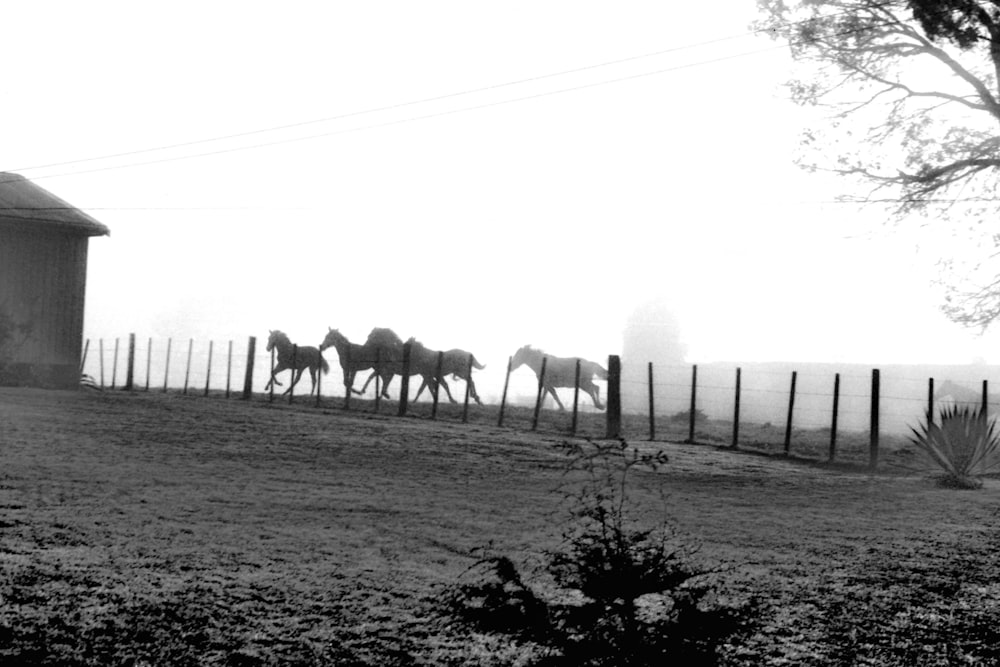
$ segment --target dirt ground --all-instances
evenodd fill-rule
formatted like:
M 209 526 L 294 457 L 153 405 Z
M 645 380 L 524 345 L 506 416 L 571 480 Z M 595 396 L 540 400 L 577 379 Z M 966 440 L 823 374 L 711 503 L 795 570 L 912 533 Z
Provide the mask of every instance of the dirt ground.
M 527 432 L 522 419 L 499 429 L 488 410 L 468 424 L 338 409 L 174 394 L 0 389 L 0 662 L 17 658 L 25 664 L 201 664 L 224 665 L 309 664 L 513 664 L 526 657 L 525 648 L 450 626 L 438 619 L 434 606 L 443 588 L 459 580 L 486 546 L 532 569 L 545 549 L 557 547 L 565 454 L 556 446 L 567 438 L 551 431 Z M 637 478 L 637 513 L 654 522 L 666 516 L 685 540 L 702 545 L 698 556 L 709 566 L 724 568 L 719 581 L 729 596 L 756 596 L 762 603 L 755 635 L 726 649 L 723 664 L 909 665 L 1000 664 L 1000 534 L 997 529 L 1000 481 L 989 478 L 981 491 L 940 489 L 927 474 L 878 473 L 723 450 L 714 446 L 637 442 L 636 447 L 666 451 L 670 462 L 660 471 Z

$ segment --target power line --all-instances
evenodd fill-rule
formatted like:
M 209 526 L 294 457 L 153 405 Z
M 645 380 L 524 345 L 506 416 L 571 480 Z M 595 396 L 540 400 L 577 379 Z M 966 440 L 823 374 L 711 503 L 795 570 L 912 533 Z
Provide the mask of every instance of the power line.
M 122 169 L 238 152 L 387 127 L 514 103 L 629 81 L 704 65 L 717 63 L 785 48 L 787 44 L 778 44 L 773 46 L 636 74 L 504 100 L 363 126 L 216 150 L 75 171 L 33 176 L 34 180 Z M 19 172 L 130 156 L 210 143 L 338 120 L 478 93 L 571 74 L 737 39 L 765 32 L 767 29 L 756 29 L 745 33 L 586 66 L 468 90 L 329 117 L 222 136 L 94 157 L 7 170 L 13 172 Z M 856 27 L 842 33 L 857 32 Z M 849 13 L 850 9 L 830 15 Z M 805 19 L 791 24 L 803 23 L 812 19 Z M 10 181 L 0 180 L 0 184 Z
M 350 112 L 343 114 L 213 137 L 92 157 L 5 170 L 15 172 L 62 166 L 173 149 L 262 134 L 318 124 L 444 100 L 567 75 L 701 47 L 747 37 L 761 31 L 751 31 L 745 33 L 618 59 L 496 84 L 410 101 Z
M 351 128 L 222 149 L 129 163 L 31 177 L 35 180 L 90 173 L 185 160 L 244 151 L 382 128 L 510 104 L 645 78 L 698 66 L 716 63 L 784 48 L 785 44 L 672 67 L 538 93 L 530 95 L 401 119 Z M 0 184 L 10 181 L 0 180 Z M 78 160 L 83 162 L 92 160 Z
M 0 214 L 14 212 L 74 211 L 84 209 L 91 211 L 247 211 L 270 210 L 322 210 L 326 207 L 313 205 L 307 206 L 257 206 L 224 205 L 220 206 L 87 206 L 41 207 L 0 207 Z M 965 203 L 993 203 L 1000 202 L 1000 197 L 969 197 L 952 199 L 940 198 L 922 200 L 908 199 L 883 199 L 872 201 L 828 200 L 824 199 L 808 200 L 775 199 L 759 200 L 743 199 L 747 204 L 774 205 L 789 204 L 801 206 L 856 205 L 916 203 L 949 205 Z M 705 202 L 710 200 L 703 197 L 691 199 L 683 199 L 684 202 Z M 68 175 L 87 172 L 73 172 Z M 12 181 L 0 181 L 1 184 Z M 47 178 L 43 176 L 34 178 Z

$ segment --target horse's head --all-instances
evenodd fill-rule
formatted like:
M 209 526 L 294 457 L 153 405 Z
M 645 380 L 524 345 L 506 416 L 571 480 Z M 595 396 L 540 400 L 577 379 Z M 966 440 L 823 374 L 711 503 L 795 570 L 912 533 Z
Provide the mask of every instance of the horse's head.
M 525 345 L 518 349 L 512 357 L 511 362 L 511 369 L 512 371 L 518 368 L 522 365 L 526 363 L 532 358 L 537 355 L 537 351 L 533 350 L 530 345 Z
M 267 351 L 271 351 L 275 346 L 280 344 L 289 340 L 286 334 L 279 330 L 269 330 L 269 336 L 266 348 Z
M 328 331 L 319 347 L 320 351 L 322 351 L 332 346 L 340 345 L 347 340 L 338 330 L 328 327 Z

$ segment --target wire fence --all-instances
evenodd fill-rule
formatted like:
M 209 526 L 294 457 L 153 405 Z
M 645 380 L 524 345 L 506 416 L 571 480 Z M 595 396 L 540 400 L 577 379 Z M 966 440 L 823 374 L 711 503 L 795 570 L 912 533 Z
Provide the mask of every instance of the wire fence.
M 471 401 L 465 381 L 443 377 L 457 407 L 441 407 L 441 417 L 468 419 L 470 401 L 478 421 L 491 420 L 513 428 L 564 432 L 587 437 L 621 437 L 710 442 L 735 446 L 770 444 L 790 455 L 808 430 L 829 440 L 829 459 L 835 459 L 838 434 L 867 434 L 872 465 L 877 461 L 880 434 L 906 434 L 938 404 L 955 398 L 934 397 L 933 379 L 896 369 L 888 373 L 854 367 L 842 373 L 823 366 L 805 365 L 806 371 L 780 369 L 764 365 L 677 365 L 626 361 L 612 378 L 597 380 L 597 400 L 571 386 L 555 390 L 566 410 L 559 410 L 552 399 L 544 396 L 536 373 L 525 367 L 511 371 L 508 367 L 474 371 L 472 376 L 484 404 L 480 407 Z M 252 336 L 244 341 L 142 338 L 133 335 L 111 339 L 87 339 L 80 371 L 103 388 L 277 401 L 389 413 L 439 416 L 439 406 L 451 406 L 443 387 L 436 400 L 432 388 L 417 395 L 420 377 L 411 378 L 404 401 L 401 378 L 390 379 L 386 399 L 375 393 L 384 389 L 378 380 L 372 380 L 364 394 L 348 394 L 336 350 L 327 350 L 329 373 L 317 375 L 315 391 L 309 372 L 304 372 L 295 388 L 288 394 L 290 372 L 277 373 L 275 386 L 267 388 L 276 357 Z M 982 380 L 982 404 L 991 412 L 1000 407 L 987 392 L 986 380 Z M 369 378 L 369 370 L 356 376 L 353 388 L 359 390 Z M 978 396 L 976 383 L 965 377 L 966 395 Z M 621 363 L 616 355 L 610 355 L 608 365 Z

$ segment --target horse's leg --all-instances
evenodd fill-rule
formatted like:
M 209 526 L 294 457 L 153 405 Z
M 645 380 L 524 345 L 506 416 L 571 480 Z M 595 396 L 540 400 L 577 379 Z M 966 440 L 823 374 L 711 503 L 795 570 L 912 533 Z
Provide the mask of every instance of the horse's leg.
M 345 396 L 355 391 L 353 388 L 353 384 L 355 376 L 356 371 L 344 368 L 344 376 Z
M 467 380 L 470 395 L 471 395 L 478 405 L 482 405 L 482 402 L 476 390 L 475 384 L 470 375 Z
M 422 382 L 416 394 L 412 400 L 415 402 L 419 397 L 423 390 L 428 387 L 428 383 L 427 378 L 422 376 Z
M 268 391 L 273 386 L 282 386 L 281 382 L 277 380 L 276 375 L 281 372 L 289 368 L 279 361 L 272 371 L 270 379 L 264 388 L 264 391 Z
M 581 383 L 581 387 L 591 398 L 596 408 L 603 411 L 605 409 L 600 400 L 600 387 L 590 382 L 585 383 Z
M 387 399 L 391 398 L 391 397 L 388 391 L 389 384 L 391 383 L 394 373 L 390 371 L 387 371 L 382 374 L 382 396 Z
M 553 386 L 545 386 L 545 392 L 551 395 L 555 401 L 558 406 L 559 411 L 564 412 L 565 408 L 558 396 Z M 544 393 L 543 396 L 544 399 Z
M 439 383 L 444 389 L 448 397 L 449 401 L 453 404 L 457 402 L 453 397 L 451 393 L 448 385 L 443 377 L 439 379 Z
M 293 390 L 294 386 L 298 383 L 301 377 L 305 370 L 305 367 L 296 369 L 292 368 L 291 371 L 291 379 L 289 388 L 284 391 L 283 395 L 289 394 Z
M 377 371 L 373 370 L 360 391 L 355 392 L 359 394 L 364 394 L 372 380 L 378 375 Z

